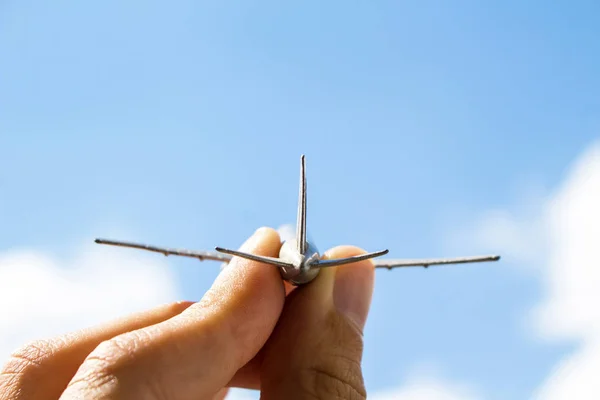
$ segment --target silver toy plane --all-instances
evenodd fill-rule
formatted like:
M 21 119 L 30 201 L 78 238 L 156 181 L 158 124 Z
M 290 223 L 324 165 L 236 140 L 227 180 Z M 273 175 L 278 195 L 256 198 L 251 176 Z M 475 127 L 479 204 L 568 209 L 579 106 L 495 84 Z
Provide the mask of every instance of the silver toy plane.
M 306 221 L 307 213 L 306 190 L 305 158 L 302 154 L 301 161 L 298 208 L 295 238 L 282 243 L 278 258 L 261 256 L 224 248 L 216 247 L 214 251 L 193 251 L 182 249 L 174 249 L 128 242 L 100 239 L 95 239 L 96 243 L 141 249 L 161 253 L 166 256 L 171 255 L 185 256 L 199 259 L 200 261 L 209 260 L 219 261 L 227 263 L 235 256 L 268 264 L 279 267 L 283 279 L 295 285 L 305 284 L 313 280 L 318 274 L 321 268 L 337 266 L 374 258 L 387 254 L 388 249 L 347 258 L 323 260 L 314 244 L 307 242 L 307 229 Z M 501 256 L 492 255 L 488 256 L 479 256 L 439 259 L 392 259 L 374 260 L 375 268 L 385 268 L 389 270 L 393 268 L 418 266 L 427 268 L 432 265 L 440 265 L 495 261 L 499 260 Z

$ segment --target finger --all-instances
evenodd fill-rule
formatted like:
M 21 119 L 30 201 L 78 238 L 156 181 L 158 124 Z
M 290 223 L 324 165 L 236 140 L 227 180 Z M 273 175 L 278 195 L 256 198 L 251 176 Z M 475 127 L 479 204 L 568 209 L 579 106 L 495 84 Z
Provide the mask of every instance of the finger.
M 238 370 L 227 386 L 231 387 L 260 390 L 260 369 L 262 361 L 262 349 L 257 355 L 244 366 Z M 286 298 L 298 287 L 286 281 L 284 283 Z
M 0 373 L 0 400 L 9 400 L 25 399 L 32 400 L 55 399 L 59 397 L 85 358 L 102 342 L 123 333 L 141 328 L 164 321 L 182 312 L 192 304 L 191 302 L 180 302 L 161 306 L 152 310 L 142 312 L 105 324 L 71 333 L 47 340 L 39 340 L 25 346 L 14 353 Z
M 65 392 L 64 398 L 80 397 L 85 398 L 135 399 L 161 399 L 180 400 L 210 398 L 227 385 L 237 370 L 253 358 L 269 337 L 283 308 L 285 293 L 279 270 L 273 266 L 234 257 L 199 303 L 192 306 L 179 316 L 154 326 L 119 336 L 99 346 L 84 362 Z M 277 257 L 280 246 L 279 235 L 272 229 L 264 228 L 257 231 L 243 246 L 243 251 L 266 256 Z
M 260 381 L 260 377 L 262 361 L 262 348 L 255 357 L 237 371 L 226 386 L 230 387 L 259 390 L 261 386 Z
M 324 268 L 313 282 L 294 291 L 289 297 L 277 326 L 263 350 L 261 370 L 261 399 L 301 399 L 310 398 L 321 399 L 340 398 L 352 400 L 362 400 L 366 397 L 361 368 L 363 345 L 362 333 L 370 306 L 374 280 L 374 265 L 369 260 L 332 268 Z M 340 258 L 363 254 L 362 250 L 352 247 L 338 247 L 325 254 L 329 258 Z
M 226 399 L 229 392 L 229 390 L 228 388 L 224 388 L 219 391 L 213 396 L 211 400 L 222 400 Z

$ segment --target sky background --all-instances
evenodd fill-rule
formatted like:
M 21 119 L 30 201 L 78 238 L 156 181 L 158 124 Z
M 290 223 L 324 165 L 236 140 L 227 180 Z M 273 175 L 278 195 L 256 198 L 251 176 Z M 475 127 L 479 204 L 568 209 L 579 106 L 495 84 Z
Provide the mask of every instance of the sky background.
M 571 250 L 559 251 L 556 243 L 578 243 L 598 214 L 592 201 L 582 203 L 588 217 L 566 230 L 556 220 L 573 211 L 571 197 L 584 198 L 600 184 L 596 139 L 600 138 L 600 49 L 597 2 L 477 1 L 248 2 L 156 1 L 52 2 L 0 1 L 0 292 L 1 354 L 26 339 L 62 331 L 172 299 L 199 300 L 219 272 L 219 265 L 118 249 L 97 249 L 91 241 L 98 236 L 195 249 L 239 246 L 258 226 L 278 226 L 295 221 L 299 156 L 306 153 L 308 188 L 308 230 L 321 250 L 345 243 L 371 250 L 390 248 L 390 257 L 436 257 L 498 252 L 505 256 L 501 263 L 440 268 L 378 271 L 374 299 L 365 336 L 364 374 L 369 393 L 382 393 L 380 399 L 418 399 L 426 387 L 460 398 L 527 399 L 552 384 L 553 374 L 597 332 L 600 319 L 552 319 L 558 323 L 534 323 L 531 312 L 549 303 L 547 314 L 566 315 L 565 306 L 552 306 L 555 294 L 584 314 L 585 302 L 569 302 L 569 290 L 559 289 Z M 546 340 L 560 326 L 572 323 L 574 328 L 557 340 Z M 553 395 L 561 390 L 554 388 L 540 399 L 583 398 Z M 556 232 L 574 233 L 568 240 Z

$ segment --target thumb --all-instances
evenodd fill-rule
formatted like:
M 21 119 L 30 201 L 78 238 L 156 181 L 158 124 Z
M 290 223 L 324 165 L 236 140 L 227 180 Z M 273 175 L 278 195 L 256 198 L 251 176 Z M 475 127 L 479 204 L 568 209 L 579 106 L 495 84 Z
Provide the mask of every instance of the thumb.
M 362 400 L 366 398 L 361 366 L 363 347 L 363 331 L 371 301 L 374 279 L 374 265 L 369 260 L 331 268 L 323 268 L 317 278 L 309 284 L 293 291 L 289 296 L 277 326 L 263 350 L 261 372 L 261 399 L 337 399 Z M 325 258 L 340 258 L 363 254 L 361 249 L 345 246 L 335 248 L 326 254 Z

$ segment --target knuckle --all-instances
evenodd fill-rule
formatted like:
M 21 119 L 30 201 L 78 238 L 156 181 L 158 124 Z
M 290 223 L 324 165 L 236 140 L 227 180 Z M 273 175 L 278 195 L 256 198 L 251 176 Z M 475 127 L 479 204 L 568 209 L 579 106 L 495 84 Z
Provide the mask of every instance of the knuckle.
M 120 346 L 117 345 L 113 339 L 100 343 L 88 356 L 84 361 L 76 374 L 67 387 L 67 391 L 80 391 L 84 393 L 92 393 L 96 396 L 101 395 L 114 395 L 118 388 L 119 374 L 123 371 L 119 371 L 119 365 L 125 354 Z
M 307 392 L 317 399 L 366 400 L 366 391 L 363 380 L 360 363 L 351 359 L 341 356 L 331 358 L 328 362 L 310 366 L 305 370 L 301 380 L 302 387 Z
M 361 362 L 363 347 L 362 335 L 354 329 L 349 329 L 346 321 L 340 318 L 331 318 L 325 328 L 328 333 L 318 343 L 315 349 L 319 357 L 308 364 L 309 366 L 304 372 L 301 384 L 305 391 L 318 399 L 366 400 L 367 396 L 363 378 Z
M 77 373 L 68 386 L 67 392 L 81 394 L 91 398 L 131 399 L 140 398 L 154 400 L 164 399 L 159 390 L 160 386 L 153 382 L 150 374 L 144 374 L 144 362 L 140 350 L 147 335 L 142 331 L 132 331 L 103 342 L 94 349 L 85 360 Z
M 49 367 L 48 362 L 56 350 L 56 344 L 51 340 L 36 340 L 18 349 L 12 353 L 0 372 L 0 387 L 3 392 L 9 390 L 22 392 L 24 387 L 31 385 L 35 386 L 35 382 L 44 374 Z

